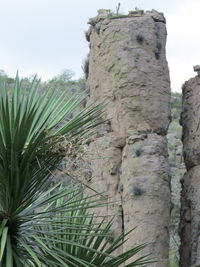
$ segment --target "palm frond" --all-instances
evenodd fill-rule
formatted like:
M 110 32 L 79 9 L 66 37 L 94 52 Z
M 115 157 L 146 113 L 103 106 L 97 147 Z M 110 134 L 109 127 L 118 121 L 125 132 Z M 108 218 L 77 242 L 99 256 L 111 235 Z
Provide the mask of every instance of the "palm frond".
M 0 196 L 0 201 L 3 212 L 8 214 L 8 216 L 20 210 L 20 206 L 23 209 L 31 204 L 34 200 L 38 192 L 48 186 L 51 173 L 58 165 L 61 160 L 64 156 L 64 154 L 57 145 L 61 143 L 63 139 L 72 138 L 72 135 L 82 135 L 95 125 L 99 121 L 102 109 L 102 105 L 95 107 L 91 106 L 75 114 L 70 121 L 67 116 L 72 113 L 84 99 L 84 95 L 71 96 L 68 100 L 68 96 L 64 95 L 59 96 L 58 93 L 48 90 L 42 94 L 38 88 L 38 83 L 37 79 L 33 80 L 32 85 L 28 92 L 23 90 L 21 83 L 17 75 L 13 91 L 10 96 L 5 87 L 1 88 L 0 93 L 0 185 L 1 189 Z
M 9 93 L 5 84 L 0 86 L 0 267 L 44 267 L 60 267 L 65 266 L 72 267 L 83 266 L 87 267 L 92 266 L 113 267 L 117 266 L 129 259 L 145 246 L 139 246 L 116 257 L 111 255 L 125 242 L 127 234 L 122 234 L 111 244 L 109 240 L 112 221 L 105 223 L 105 219 L 92 214 L 92 209 L 104 206 L 108 202 L 104 199 L 100 199 L 98 193 L 88 197 L 83 194 L 83 185 L 78 187 L 65 188 L 58 184 L 52 187 L 50 177 L 65 155 L 65 148 L 62 147 L 62 143 L 73 138 L 84 138 L 89 135 L 90 131 L 100 123 L 103 105 L 91 105 L 81 110 L 77 108 L 85 98 L 84 94 L 69 97 L 51 90 L 42 93 L 39 89 L 39 82 L 35 77 L 29 90 L 25 90 L 17 75 L 13 91 Z M 148 261 L 147 257 L 142 257 L 129 266 L 144 266 Z M 72 112 L 74 116 L 70 119 Z
M 66 265 L 68 264 L 70 267 L 81 266 L 79 267 L 86 266 L 117 267 L 134 256 L 146 246 L 146 244 L 135 247 L 117 256 L 112 256 L 114 252 L 126 242 L 129 233 L 125 234 L 123 233 L 114 240 L 113 239 L 111 228 L 113 223 L 113 219 L 106 223 L 106 217 L 99 218 L 90 212 L 91 207 L 93 207 L 93 201 L 89 198 L 83 196 L 81 191 L 76 191 L 67 197 L 71 200 L 67 204 L 68 209 L 63 212 L 62 207 L 65 206 L 65 197 L 56 200 L 56 208 L 60 207 L 62 211 L 56 212 L 53 222 L 39 225 L 36 227 L 37 234 L 42 242 L 52 250 L 56 249 L 56 254 L 62 258 Z M 153 262 L 149 257 L 145 256 L 132 261 L 132 263 L 126 266 L 148 266 L 146 265 Z M 95 194 L 94 198 L 96 202 L 95 207 L 100 208 L 102 204 L 105 205 Z M 46 257 L 51 259 L 51 254 Z M 70 203 L 74 205 L 71 207 Z

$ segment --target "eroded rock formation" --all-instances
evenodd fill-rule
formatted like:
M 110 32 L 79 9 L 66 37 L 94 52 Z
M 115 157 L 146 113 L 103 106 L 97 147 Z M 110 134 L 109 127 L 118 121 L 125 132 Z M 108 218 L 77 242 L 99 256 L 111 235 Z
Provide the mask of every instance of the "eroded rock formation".
M 198 72 L 198 75 L 186 82 L 183 86 L 183 106 L 182 110 L 181 123 L 183 127 L 183 134 L 182 138 L 183 144 L 183 151 L 185 163 L 187 170 L 182 180 L 181 213 L 180 236 L 181 236 L 180 259 L 180 267 L 196 266 L 200 266 L 200 180 L 199 176 L 200 172 L 200 78 L 199 76 L 200 66 L 195 66 L 194 70 Z
M 90 43 L 89 70 L 88 80 L 90 91 L 90 101 L 106 102 L 104 118 L 109 121 L 100 127 L 96 137 L 89 145 L 89 149 L 91 156 L 92 177 L 90 181 L 91 186 L 101 192 L 108 195 L 110 201 L 116 201 L 101 211 L 107 215 L 116 214 L 114 232 L 128 231 L 136 226 L 129 240 L 124 246 L 124 250 L 143 243 L 151 243 L 141 254 L 151 253 L 158 262 L 151 264 L 151 267 L 168 267 L 170 203 L 170 175 L 169 171 L 166 134 L 170 121 L 170 83 L 168 67 L 165 54 L 166 34 L 165 19 L 162 14 L 155 11 L 147 12 L 133 12 L 126 16 L 122 15 L 114 16 L 107 11 L 101 9 L 98 16 L 88 21 L 91 25 L 89 30 L 86 34 L 87 39 Z

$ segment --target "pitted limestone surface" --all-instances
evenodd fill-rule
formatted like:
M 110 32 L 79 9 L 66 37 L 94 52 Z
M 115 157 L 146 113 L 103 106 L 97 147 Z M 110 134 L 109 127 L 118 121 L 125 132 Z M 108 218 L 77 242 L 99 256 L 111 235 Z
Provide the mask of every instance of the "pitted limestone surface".
M 183 154 L 187 171 L 182 180 L 181 210 L 180 237 L 181 237 L 180 258 L 180 266 L 184 267 L 191 266 L 200 266 L 200 217 L 199 213 L 200 207 L 200 182 L 199 178 L 200 168 L 200 106 L 200 78 L 198 75 L 191 79 L 184 84 L 182 89 L 183 91 L 183 103 L 181 121 L 183 128 L 183 133 L 182 137 L 183 145 Z M 199 65 L 195 65 L 194 71 L 199 71 Z
M 98 16 L 89 20 L 90 28 L 87 34 L 87 40 L 90 40 L 89 72 L 88 83 L 90 90 L 90 101 L 106 102 L 104 118 L 110 122 L 99 128 L 96 138 L 89 144 L 89 152 L 92 157 L 91 166 L 93 175 L 89 185 L 101 192 L 106 192 L 108 199 L 116 201 L 113 205 L 109 205 L 101 212 L 106 215 L 117 214 L 113 232 L 118 233 L 124 230 L 127 231 L 137 226 L 123 248 L 125 250 L 132 248 L 134 244 L 153 243 L 139 255 L 150 253 L 157 259 L 157 263 L 152 263 L 149 267 L 168 267 L 170 201 L 170 181 L 166 135 L 170 121 L 170 84 L 168 67 L 165 54 L 166 34 L 165 19 L 162 13 L 154 11 L 144 13 L 140 12 L 121 16 L 113 16 L 107 11 L 101 10 Z

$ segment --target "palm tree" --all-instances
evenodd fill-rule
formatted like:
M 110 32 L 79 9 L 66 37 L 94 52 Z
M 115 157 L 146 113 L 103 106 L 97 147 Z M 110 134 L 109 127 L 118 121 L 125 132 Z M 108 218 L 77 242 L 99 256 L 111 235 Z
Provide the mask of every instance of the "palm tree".
M 0 91 L 0 239 L 0 267 L 45 266 L 49 267 L 58 266 L 101 266 L 110 267 L 118 266 L 141 250 L 144 246 L 139 246 L 116 257 L 111 256 L 111 253 L 124 243 L 125 233 L 119 237 L 111 244 L 107 241 L 110 231 L 112 220 L 105 225 L 103 218 L 98 224 L 94 215 L 90 213 L 88 209 L 103 205 L 103 201 L 95 195 L 84 197 L 82 185 L 65 188 L 59 184 L 52 186 L 50 177 L 65 155 L 65 148 L 62 144 L 67 140 L 86 138 L 94 127 L 99 124 L 103 105 L 95 106 L 91 105 L 78 112 L 69 120 L 68 115 L 75 111 L 85 98 L 83 94 L 70 97 L 64 94 L 60 95 L 50 90 L 42 93 L 39 89 L 39 82 L 35 77 L 29 90 L 24 91 L 22 84 L 17 75 L 11 95 L 7 89 L 5 84 L 1 84 Z M 144 266 L 148 261 L 143 257 L 126 266 Z

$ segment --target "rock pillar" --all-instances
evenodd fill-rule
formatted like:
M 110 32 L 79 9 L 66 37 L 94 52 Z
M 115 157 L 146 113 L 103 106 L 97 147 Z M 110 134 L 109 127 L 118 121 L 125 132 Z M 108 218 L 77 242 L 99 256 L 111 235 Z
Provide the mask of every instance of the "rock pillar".
M 185 163 L 187 170 L 182 180 L 181 210 L 180 237 L 181 237 L 180 258 L 180 267 L 200 266 L 200 66 L 195 66 L 194 69 L 198 74 L 196 77 L 191 79 L 184 84 L 182 88 L 183 92 L 183 103 L 181 121 L 183 128 L 183 133 L 182 137 L 183 145 L 183 152 Z
M 89 147 L 92 157 L 92 177 L 90 183 L 92 187 L 108 195 L 110 201 L 117 201 L 109 205 L 103 212 L 108 215 L 116 214 L 114 232 L 128 231 L 136 227 L 123 249 L 126 250 L 142 243 L 150 243 L 141 255 L 149 253 L 158 261 L 150 267 L 168 267 L 169 224 L 170 214 L 170 178 L 168 162 L 167 143 L 166 136 L 170 120 L 170 83 L 168 67 L 165 54 L 166 34 L 165 19 L 162 14 L 155 11 L 147 12 L 131 12 L 127 15 L 114 15 L 105 10 L 100 10 L 99 15 L 89 21 L 90 28 L 86 35 L 87 39 L 90 43 L 89 70 L 88 82 L 90 90 L 90 101 L 106 102 L 104 119 L 109 120 L 98 131 L 97 135 Z

